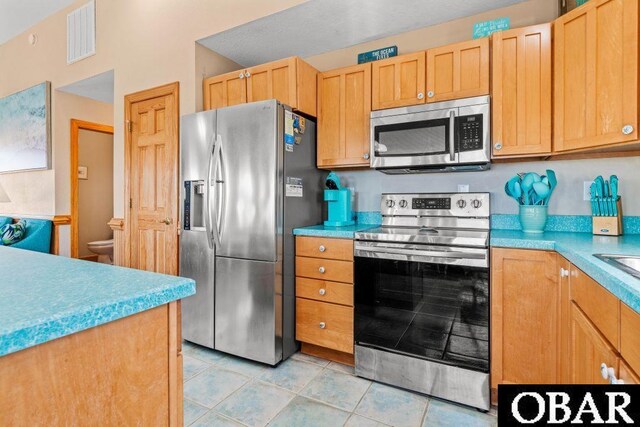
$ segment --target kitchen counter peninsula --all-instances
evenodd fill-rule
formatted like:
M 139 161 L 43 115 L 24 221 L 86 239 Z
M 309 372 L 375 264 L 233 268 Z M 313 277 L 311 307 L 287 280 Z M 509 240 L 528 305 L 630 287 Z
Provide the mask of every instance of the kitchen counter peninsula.
M 0 246 L 0 262 L 3 272 L 0 282 L 0 425 L 68 425 L 78 423 L 100 425 L 122 424 L 182 425 L 182 366 L 180 324 L 180 299 L 195 294 L 195 283 L 189 279 L 112 266 Z

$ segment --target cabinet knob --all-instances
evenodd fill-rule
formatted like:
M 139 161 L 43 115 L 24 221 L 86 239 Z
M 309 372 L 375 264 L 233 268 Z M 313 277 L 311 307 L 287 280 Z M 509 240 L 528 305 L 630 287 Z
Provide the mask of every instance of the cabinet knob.
M 244 74 L 246 78 L 250 78 L 251 77 L 251 73 L 247 71 L 248 72 L 244 72 L 246 73 Z
M 322 329 L 324 329 L 326 326 L 325 322 L 320 322 L 319 324 L 319 328 Z
M 424 99 L 424 94 L 421 92 L 417 94 L 417 99 L 421 100 Z
M 635 128 L 631 125 L 625 125 L 622 129 L 622 133 L 625 135 L 629 135 L 629 134 L 633 133 L 634 129 Z
M 496 150 L 501 150 L 503 146 L 502 145 L 501 143 L 498 143 L 494 144 L 495 151 Z
M 363 156 L 364 159 L 367 160 L 371 157 L 370 156 L 369 153 L 365 153 Z
M 244 73 L 242 72 L 240 72 L 238 77 L 240 78 L 238 79 L 243 79 L 244 77 Z
M 324 274 L 325 272 L 325 268 L 321 266 L 322 267 L 319 267 L 318 271 L 320 272 L 318 273 Z
M 322 297 L 323 296 L 326 294 L 326 290 L 324 288 L 320 288 L 322 289 L 319 289 L 319 293 Z
M 569 277 L 570 273 L 569 270 L 562 268 L 560 270 L 560 277 Z
M 624 383 L 624 381 L 616 378 L 615 373 L 615 371 L 613 367 L 609 367 L 603 362 L 600 366 L 600 371 L 602 378 L 606 380 L 608 379 L 610 384 L 619 385 L 625 384 Z
M 319 251 L 321 252 L 325 252 L 326 251 L 326 247 L 324 245 L 320 245 L 319 247 Z
M 427 95 L 429 98 L 433 98 L 435 94 L 434 93 L 433 91 L 429 91 L 428 90 Z

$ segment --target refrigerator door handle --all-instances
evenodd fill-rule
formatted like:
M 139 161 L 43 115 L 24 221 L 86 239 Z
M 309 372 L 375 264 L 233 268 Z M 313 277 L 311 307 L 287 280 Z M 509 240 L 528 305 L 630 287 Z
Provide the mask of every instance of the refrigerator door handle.
M 208 176 L 208 180 L 209 188 L 211 185 L 211 178 L 216 179 L 217 173 L 219 168 L 219 164 L 222 141 L 222 137 L 219 135 L 217 135 L 215 144 L 213 150 L 212 156 L 214 160 L 213 163 L 213 168 L 210 172 L 210 175 Z M 210 201 L 207 199 L 207 208 L 209 212 L 213 211 L 215 214 L 215 216 L 211 222 L 210 226 L 213 236 L 213 241 L 216 248 L 220 246 L 220 236 L 218 226 L 218 214 L 215 209 L 211 209 Z M 211 216 L 210 214 L 206 216 L 211 220 Z M 217 181 L 213 183 L 217 188 Z M 217 203 L 218 194 L 216 194 L 216 201 Z M 211 161 L 209 163 L 211 166 Z
M 213 154 L 216 145 L 216 141 L 213 137 L 208 148 L 207 173 L 206 177 L 206 181 L 204 186 L 205 194 L 205 230 L 207 238 L 207 242 L 210 249 L 213 249 L 212 231 L 211 222 L 211 209 L 210 205 L 211 197 L 211 188 L 212 166 Z

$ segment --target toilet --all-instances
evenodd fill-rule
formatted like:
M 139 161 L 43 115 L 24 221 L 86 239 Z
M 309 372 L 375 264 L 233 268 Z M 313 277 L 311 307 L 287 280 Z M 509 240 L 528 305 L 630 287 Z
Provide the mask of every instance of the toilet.
M 106 240 L 90 242 L 87 245 L 88 249 L 93 253 L 98 255 L 98 262 L 108 264 L 113 264 L 113 239 L 109 239 L 111 240 Z

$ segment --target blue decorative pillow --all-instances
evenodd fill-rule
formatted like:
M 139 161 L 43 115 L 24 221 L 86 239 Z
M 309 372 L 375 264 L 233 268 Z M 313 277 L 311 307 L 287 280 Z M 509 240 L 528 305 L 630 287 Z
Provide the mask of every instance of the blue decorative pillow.
M 21 220 L 14 224 L 8 224 L 4 226 L 0 227 L 0 242 L 4 245 L 8 246 L 14 244 L 18 242 L 24 238 L 26 234 L 26 220 Z

